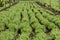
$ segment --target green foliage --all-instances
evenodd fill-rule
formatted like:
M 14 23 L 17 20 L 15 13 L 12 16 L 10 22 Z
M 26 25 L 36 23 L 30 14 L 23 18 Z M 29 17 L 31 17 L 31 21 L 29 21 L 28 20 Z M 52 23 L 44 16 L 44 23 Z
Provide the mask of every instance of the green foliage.
M 50 40 L 54 39 L 55 40 L 59 40 L 60 36 L 60 29 L 59 31 L 60 27 L 60 18 L 56 16 L 52 13 L 49 11 L 47 11 L 41 7 L 39 7 L 34 1 L 30 2 L 32 1 L 27 1 L 23 2 L 25 1 L 20 1 L 19 3 L 13 6 L 9 9 L 6 11 L 4 11 L 0 12 L 0 40 L 13 40 L 11 39 L 15 38 L 15 37 L 18 33 L 18 38 L 17 36 L 16 40 Z M 5 26 L 5 24 L 6 24 L 6 25 Z M 6 28 L 7 27 L 9 28 Z M 46 29 L 46 27 L 47 27 L 47 28 Z M 50 31 L 50 29 L 51 29 L 51 30 Z M 4 31 L 1 31 L 2 30 Z

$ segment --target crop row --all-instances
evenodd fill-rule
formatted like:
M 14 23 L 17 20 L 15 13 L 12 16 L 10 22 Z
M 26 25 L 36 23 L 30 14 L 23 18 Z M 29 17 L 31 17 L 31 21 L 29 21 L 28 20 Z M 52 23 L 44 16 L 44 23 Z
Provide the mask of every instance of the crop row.
M 26 2 L 28 1 L 24 2 L 22 1 L 20 2 L 16 5 L 13 7 L 12 7 L 6 11 L 0 12 L 0 40 L 59 40 L 60 36 L 59 33 L 60 35 L 60 30 L 59 32 L 60 26 L 60 20 L 59 22 L 60 18 L 56 16 L 52 13 L 48 11 L 47 11 L 40 7 L 34 2 Z M 16 7 L 17 7 L 17 8 L 16 9 Z M 3 31 L 2 32 L 2 30 L 3 30 Z M 17 35 L 17 36 L 16 37 L 16 35 Z
M 60 5 L 59 7 L 60 1 L 59 3 L 60 0 L 38 0 L 36 1 L 41 1 L 39 2 L 45 5 L 45 6 L 50 7 L 58 11 L 60 11 Z

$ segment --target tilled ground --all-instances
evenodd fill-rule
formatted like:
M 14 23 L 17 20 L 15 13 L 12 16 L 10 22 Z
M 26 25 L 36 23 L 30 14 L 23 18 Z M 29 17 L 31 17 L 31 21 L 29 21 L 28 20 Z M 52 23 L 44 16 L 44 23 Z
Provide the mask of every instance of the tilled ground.
M 60 18 L 56 16 L 52 13 L 48 11 L 47 11 L 43 8 L 40 6 L 39 6 L 34 2 L 29 2 L 27 1 L 25 2 L 22 1 L 17 4 L 11 7 L 9 7 L 11 8 L 6 11 L 4 11 L 0 12 L 0 40 L 60 40 Z

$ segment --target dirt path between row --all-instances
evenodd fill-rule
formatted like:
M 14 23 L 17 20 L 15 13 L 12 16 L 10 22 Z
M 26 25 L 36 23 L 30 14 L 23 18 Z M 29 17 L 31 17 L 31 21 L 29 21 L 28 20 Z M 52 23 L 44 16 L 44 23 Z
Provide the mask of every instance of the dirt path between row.
M 1 9 L 0 12 L 4 11 L 11 7 L 12 6 L 16 5 L 18 2 L 17 2 L 15 3 L 14 3 L 11 5 L 7 7 Z
M 39 2 L 36 2 L 37 4 L 46 10 L 48 10 L 55 14 L 56 15 L 60 15 L 60 11 L 57 11 L 52 8 L 50 8 Z

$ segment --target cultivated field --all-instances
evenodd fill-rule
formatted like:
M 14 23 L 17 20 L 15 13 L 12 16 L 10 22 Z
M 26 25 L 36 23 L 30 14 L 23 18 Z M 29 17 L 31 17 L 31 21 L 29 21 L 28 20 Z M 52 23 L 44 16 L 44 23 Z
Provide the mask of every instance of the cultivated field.
M 9 8 L 5 10 L 0 12 L 0 40 L 60 40 L 60 16 L 57 16 L 52 12 L 43 8 L 40 6 L 34 1 L 20 1 L 20 2 L 13 6 L 12 6 Z

